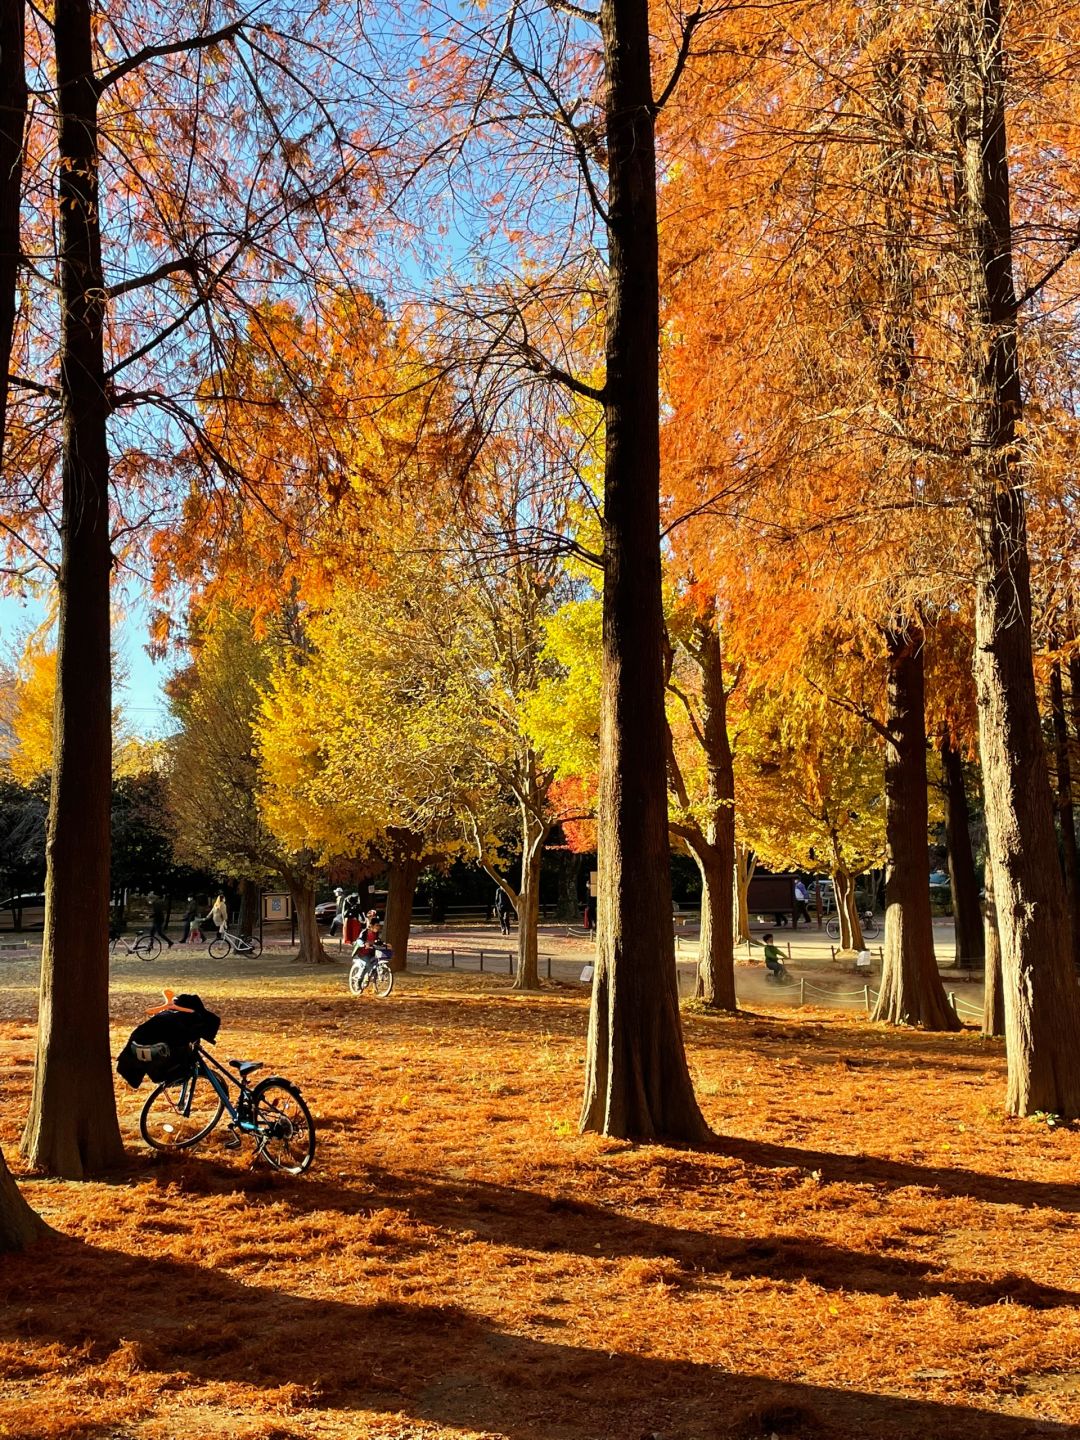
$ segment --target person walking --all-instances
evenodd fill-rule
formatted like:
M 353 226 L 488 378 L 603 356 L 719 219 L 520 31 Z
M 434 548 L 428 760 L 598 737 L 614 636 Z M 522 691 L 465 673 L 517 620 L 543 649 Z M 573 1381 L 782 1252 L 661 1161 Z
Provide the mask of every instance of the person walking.
M 180 944 L 184 945 L 193 940 L 193 933 L 198 933 L 195 924 L 198 913 L 198 907 L 194 896 L 188 896 L 187 905 L 183 918 L 183 929 Z
M 511 928 L 511 908 L 510 901 L 500 885 L 495 894 L 494 907 L 502 935 L 509 936 Z
M 794 885 L 794 896 L 795 906 L 792 918 L 792 928 L 797 928 L 800 918 L 805 918 L 808 926 L 812 926 L 812 922 L 808 907 L 809 901 L 809 894 L 801 879 L 796 878 Z
M 334 888 L 335 910 L 330 924 L 329 935 L 334 936 L 342 933 L 344 921 L 345 892 L 340 886 Z
M 218 935 L 222 935 L 227 927 L 228 919 L 228 912 L 224 894 L 219 893 L 210 911 L 209 920 L 217 927 Z
M 166 905 L 163 897 L 151 893 L 150 897 L 151 909 L 151 923 L 150 936 L 158 938 L 170 948 L 172 949 L 173 943 L 164 928 L 166 920 Z

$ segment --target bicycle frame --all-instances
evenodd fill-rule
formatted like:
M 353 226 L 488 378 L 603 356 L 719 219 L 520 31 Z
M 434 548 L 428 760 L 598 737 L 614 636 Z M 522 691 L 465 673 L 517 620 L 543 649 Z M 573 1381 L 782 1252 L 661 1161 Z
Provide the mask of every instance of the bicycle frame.
M 234 1078 L 216 1059 L 206 1054 L 200 1045 L 196 1051 L 196 1064 L 192 1074 L 184 1079 L 178 1109 L 185 1117 L 189 1116 L 193 1084 L 200 1078 L 206 1079 L 221 1101 L 230 1117 L 231 1122 L 237 1129 L 254 1134 L 257 1129 L 248 1103 L 250 1094 L 245 1077 Z M 229 1086 L 238 1088 L 237 1104 L 232 1103 Z

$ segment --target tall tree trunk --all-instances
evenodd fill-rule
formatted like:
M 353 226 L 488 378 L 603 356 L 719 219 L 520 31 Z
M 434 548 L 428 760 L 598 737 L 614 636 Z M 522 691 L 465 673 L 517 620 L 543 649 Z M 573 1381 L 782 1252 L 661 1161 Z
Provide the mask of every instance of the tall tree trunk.
M 0 1153 L 0 1254 L 22 1250 L 47 1233 L 47 1228 L 26 1202 Z
M 241 934 L 252 934 L 258 929 L 259 917 L 260 885 L 250 878 L 242 878 L 239 882 L 240 896 L 238 926 Z
M 886 831 L 886 924 L 882 978 L 873 1019 L 937 1030 L 958 1030 L 960 1022 L 948 1002 L 936 963 L 928 880 L 928 821 L 923 636 L 916 626 L 886 631 L 888 662 L 885 768 Z
M 536 990 L 540 988 L 538 961 L 539 894 L 544 844 L 549 830 L 528 807 L 522 805 L 522 843 L 521 878 L 517 901 L 518 932 L 517 937 L 517 958 L 513 988 L 521 990 Z
M 748 846 L 738 843 L 735 848 L 734 894 L 735 902 L 735 941 L 746 942 L 750 937 L 748 899 L 749 885 L 756 867 L 756 858 L 753 850 Z
M 691 847 L 702 880 L 702 900 L 696 988 L 696 997 L 712 1008 L 733 1012 L 737 1010 L 734 969 L 732 919 L 734 892 L 731 882 L 732 868 L 723 857 L 719 846 Z
M 1066 895 L 1069 912 L 1073 962 L 1080 966 L 1080 859 L 1078 855 L 1071 773 L 1070 737 L 1060 662 L 1055 661 L 1051 668 L 1050 689 L 1052 718 L 1054 731 L 1057 787 L 1057 807 L 1059 819 Z
M 700 743 L 705 760 L 707 811 L 703 837 L 705 844 L 691 845 L 702 879 L 702 909 L 696 994 L 707 1005 L 726 1010 L 736 1010 L 734 963 L 734 890 L 731 882 L 735 861 L 735 792 L 733 759 L 727 727 L 726 700 L 723 679 L 723 659 L 718 616 L 713 608 L 695 623 L 690 651 L 701 672 Z
M 942 732 L 939 746 L 946 791 L 946 840 L 953 913 L 956 965 L 981 965 L 985 954 L 983 924 L 979 901 L 979 887 L 969 827 L 969 815 L 962 759 L 952 742 L 946 727 Z
M 583 856 L 568 850 L 557 851 L 558 897 L 556 918 L 562 921 L 573 922 L 580 925 L 582 917 L 582 907 L 580 902 L 579 889 Z
M 0 459 L 6 427 L 8 380 L 13 343 L 20 248 L 20 212 L 23 138 L 27 106 L 27 87 L 25 77 L 24 38 L 25 0 L 0 0 Z M 46 1229 L 24 1200 L 0 1152 L 0 1252 L 23 1249 Z M 21 913 L 12 911 L 19 924 L 13 928 L 21 928 Z
M 18 268 L 21 256 L 20 223 L 23 145 L 27 108 L 27 87 L 25 73 L 25 0 L 0 0 L 0 459 L 6 427 L 8 385 L 17 303 Z
M 950 53 L 961 201 L 958 238 L 967 269 L 970 388 L 971 491 L 976 533 L 975 642 L 974 659 L 989 852 L 992 859 L 1001 944 L 1008 1062 L 1007 1110 L 1019 1116 L 1041 1111 L 1080 1116 L 1080 996 L 1072 960 L 1068 913 L 1057 850 L 1049 778 L 1032 667 L 1030 578 L 1026 528 L 1025 469 L 1016 438 L 1023 405 L 1017 346 L 1017 305 L 1013 280 L 1010 191 L 1005 114 L 1005 73 L 999 0 L 971 0 L 959 10 Z
M 648 0 L 601 0 L 608 176 L 607 213 L 609 272 L 606 333 L 604 539 L 601 752 L 598 828 L 599 896 L 597 950 L 587 1048 L 581 1128 L 627 1138 L 703 1141 L 710 1135 L 693 1092 L 681 1030 L 675 962 L 667 814 L 662 605 L 659 534 L 659 315 L 654 102 L 651 87 Z
M 324 948 L 315 915 L 316 891 L 314 881 L 306 876 L 289 872 L 282 875 L 290 894 L 297 920 L 298 953 L 296 958 L 299 963 L 330 963 L 332 958 Z
M 988 855 L 985 868 L 984 911 L 985 940 L 983 1033 L 987 1036 L 1001 1036 L 1005 1034 L 1005 1007 L 1002 983 L 1002 956 L 994 891 L 993 866 Z
M 87 0 L 56 0 L 54 30 L 59 109 L 60 369 L 62 432 L 62 512 L 53 769 L 47 844 L 46 913 L 42 953 L 36 1070 L 22 1149 L 35 1166 L 73 1180 L 120 1163 L 124 1153 L 116 1113 L 109 1045 L 108 940 L 111 777 L 110 525 L 107 426 L 109 407 L 104 370 L 103 333 L 104 288 L 98 222 L 97 95 L 93 79 L 91 7 Z
M 836 864 L 831 873 L 838 919 L 840 927 L 840 941 L 842 950 L 861 951 L 865 945 L 855 894 L 855 880 L 844 866 Z
M 394 852 L 395 857 L 389 867 L 389 884 L 385 918 L 385 937 L 393 951 L 391 965 L 395 971 L 406 971 L 414 898 L 422 862 L 423 836 L 414 836 L 415 845 L 397 845 Z

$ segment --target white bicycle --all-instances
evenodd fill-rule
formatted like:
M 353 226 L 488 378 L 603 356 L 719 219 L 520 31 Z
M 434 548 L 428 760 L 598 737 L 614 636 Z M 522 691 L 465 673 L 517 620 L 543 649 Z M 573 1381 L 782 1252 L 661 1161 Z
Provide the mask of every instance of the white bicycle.
M 360 995 L 370 986 L 376 996 L 383 998 L 388 997 L 394 987 L 394 973 L 390 964 L 392 949 L 389 944 L 381 942 L 371 947 L 366 947 L 358 940 L 352 951 L 352 963 L 348 978 L 349 990 L 355 995 Z M 370 953 L 363 953 L 367 949 Z

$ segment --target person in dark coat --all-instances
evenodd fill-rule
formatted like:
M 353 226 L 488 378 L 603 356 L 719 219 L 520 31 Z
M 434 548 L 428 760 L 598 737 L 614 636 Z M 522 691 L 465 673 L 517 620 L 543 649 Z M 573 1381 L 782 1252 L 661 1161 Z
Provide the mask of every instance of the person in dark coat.
M 173 943 L 165 931 L 166 909 L 164 898 L 155 894 L 150 896 L 151 904 L 151 928 L 150 933 L 152 937 L 157 937 L 171 949 Z

